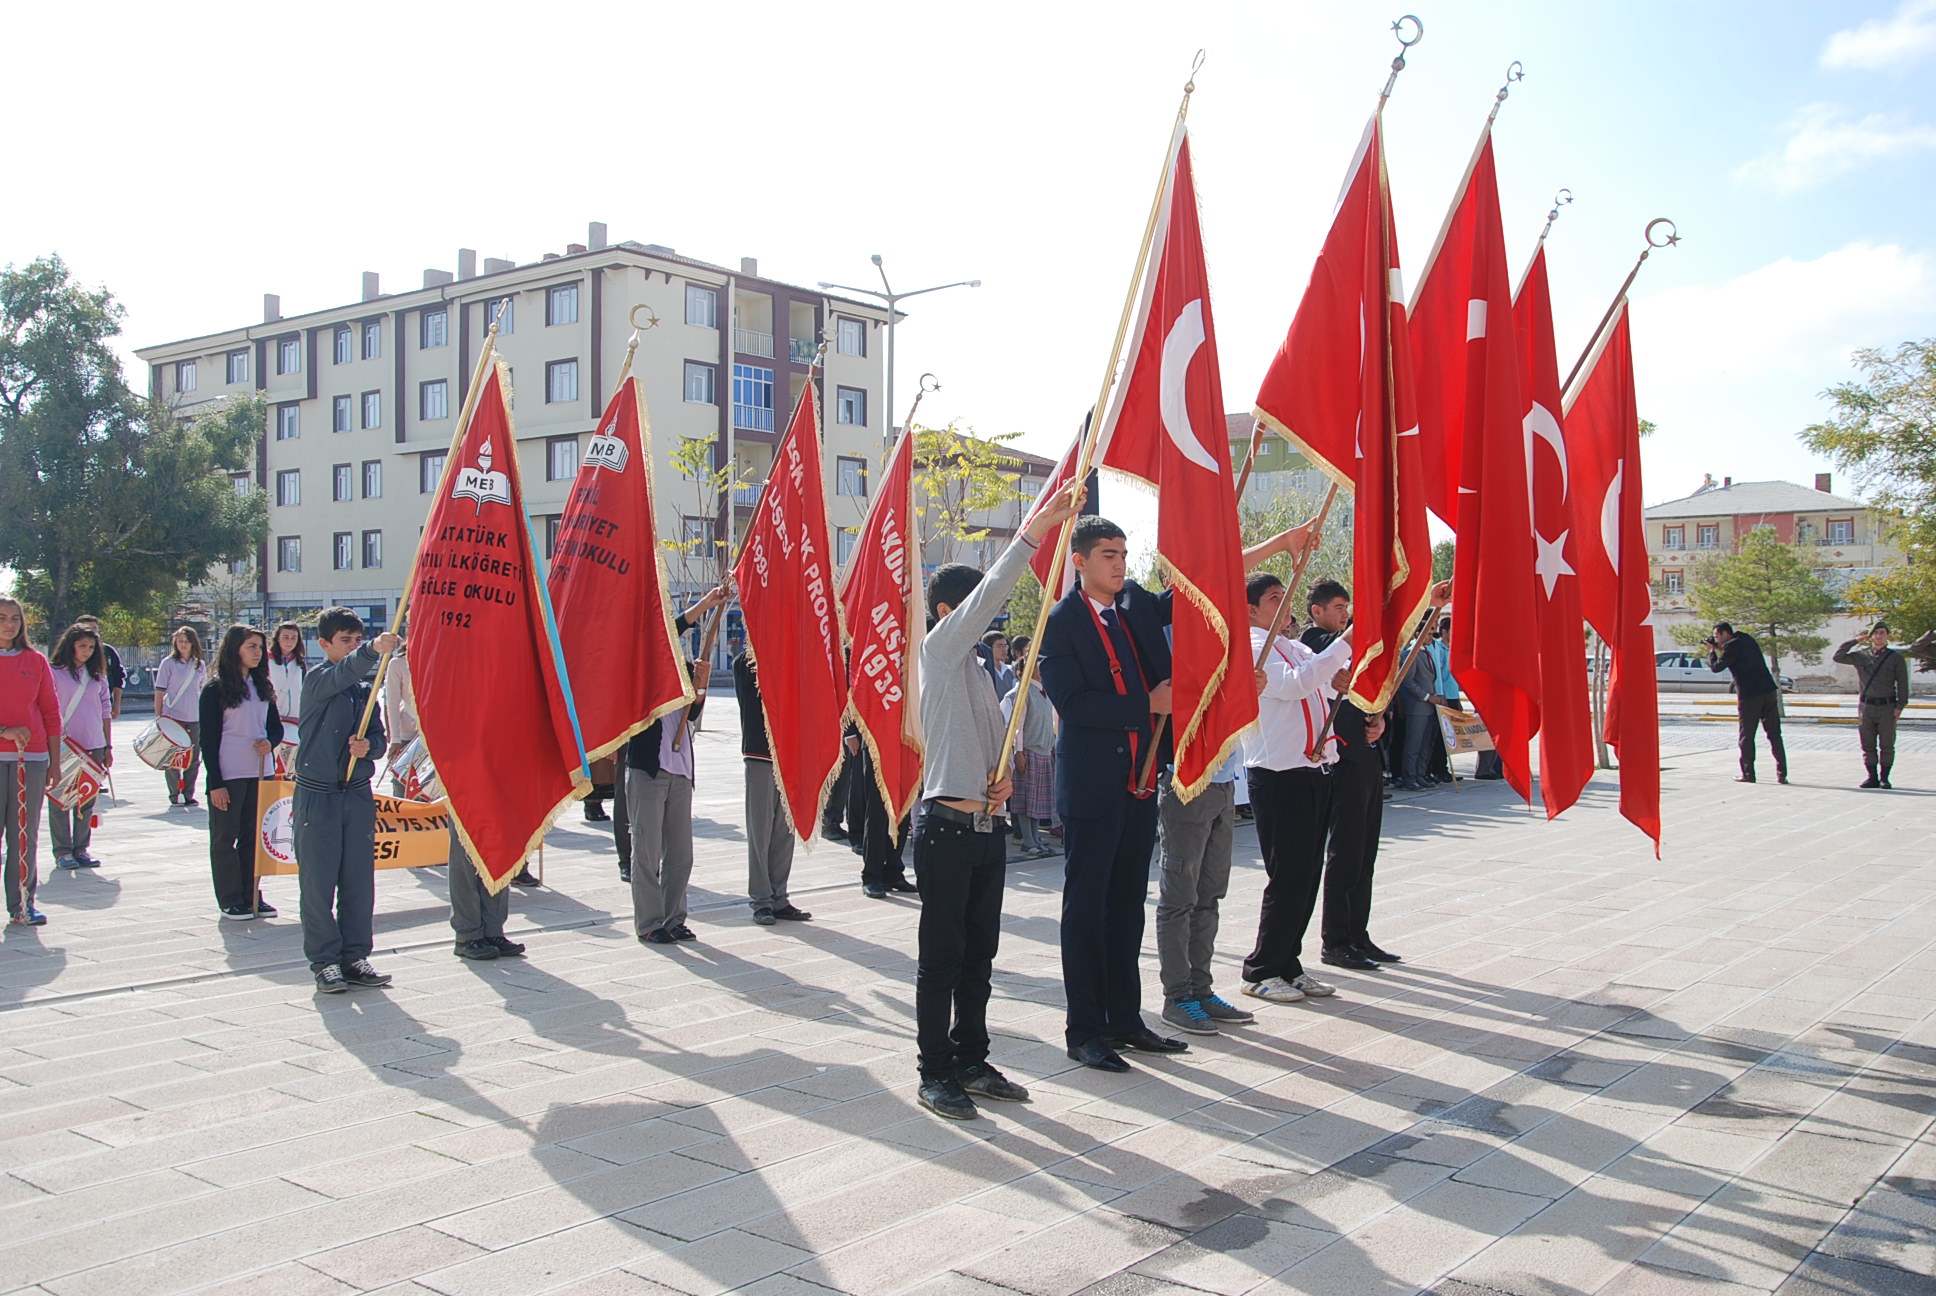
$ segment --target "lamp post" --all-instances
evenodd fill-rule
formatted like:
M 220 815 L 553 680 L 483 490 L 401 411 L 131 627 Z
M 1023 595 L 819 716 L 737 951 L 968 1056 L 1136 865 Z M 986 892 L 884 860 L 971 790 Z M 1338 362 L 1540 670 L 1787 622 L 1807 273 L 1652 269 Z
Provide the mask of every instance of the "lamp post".
M 960 286 L 975 288 L 981 285 L 980 279 L 958 281 L 899 293 L 892 289 L 885 272 L 881 255 L 877 253 L 871 256 L 871 261 L 881 276 L 883 286 L 881 290 L 854 287 L 819 281 L 818 287 L 875 297 L 886 303 L 888 314 L 887 326 L 886 377 L 886 416 L 884 420 L 884 446 L 892 450 L 892 421 L 895 409 L 894 400 L 895 329 L 897 314 L 897 303 L 906 298 Z

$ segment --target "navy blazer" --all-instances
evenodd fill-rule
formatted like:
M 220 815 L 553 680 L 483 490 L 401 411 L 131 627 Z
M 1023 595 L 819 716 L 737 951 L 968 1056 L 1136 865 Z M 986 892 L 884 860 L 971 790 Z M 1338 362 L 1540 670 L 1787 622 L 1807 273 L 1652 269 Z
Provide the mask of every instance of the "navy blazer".
M 1061 724 L 1056 750 L 1056 802 L 1058 814 L 1080 818 L 1103 818 L 1121 813 L 1131 776 L 1130 734 L 1137 734 L 1137 752 L 1146 756 L 1152 735 L 1147 690 L 1132 661 L 1122 662 L 1127 693 L 1117 694 L 1094 617 L 1079 586 L 1050 609 L 1042 635 L 1038 671 Z M 1131 579 L 1116 600 L 1119 618 L 1130 635 L 1150 686 L 1170 679 L 1171 653 L 1164 629 L 1172 620 L 1172 593 L 1153 594 Z M 1173 734 L 1166 728 L 1158 765 L 1173 761 Z

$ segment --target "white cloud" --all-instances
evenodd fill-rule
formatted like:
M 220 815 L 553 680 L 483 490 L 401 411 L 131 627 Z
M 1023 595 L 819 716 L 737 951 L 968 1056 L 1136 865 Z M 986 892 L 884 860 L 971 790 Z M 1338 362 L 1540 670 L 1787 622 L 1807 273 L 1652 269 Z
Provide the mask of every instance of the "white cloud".
M 1811 188 L 1865 163 L 1936 148 L 1936 127 L 1909 125 L 1880 114 L 1869 114 L 1855 121 L 1834 105 L 1817 103 L 1801 108 L 1786 126 L 1791 133 L 1782 148 L 1737 167 L 1735 178 L 1789 193 Z
M 1936 0 L 1902 0 L 1894 14 L 1886 19 L 1870 19 L 1852 28 L 1843 29 L 1831 35 L 1820 56 L 1821 67 L 1836 70 L 1873 70 L 1893 64 L 1910 62 L 1936 50 Z

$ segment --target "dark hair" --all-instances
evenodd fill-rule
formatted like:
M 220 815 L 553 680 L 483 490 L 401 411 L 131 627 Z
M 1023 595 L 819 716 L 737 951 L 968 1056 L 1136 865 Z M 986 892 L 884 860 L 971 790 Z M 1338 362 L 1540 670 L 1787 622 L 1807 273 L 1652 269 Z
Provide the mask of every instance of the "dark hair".
M 262 637 L 266 640 L 265 632 L 254 626 L 236 623 L 227 628 L 218 650 L 214 677 L 206 687 L 215 687 L 222 708 L 226 710 L 241 704 L 246 698 L 245 680 L 253 680 L 258 698 L 267 699 L 272 696 L 266 652 L 253 670 L 245 671 L 240 661 L 239 650 L 249 637 Z
M 1307 596 L 1307 607 L 1327 607 L 1333 602 L 1341 598 L 1349 602 L 1349 591 L 1339 581 L 1332 579 L 1317 581 L 1309 590 Z
M 1109 520 L 1096 515 L 1085 515 L 1077 519 L 1071 530 L 1070 552 L 1087 556 L 1096 545 L 1107 539 L 1126 539 L 1126 533 L 1118 526 Z
M 1871 633 L 1878 631 L 1888 631 L 1892 628 L 1886 622 L 1878 620 L 1871 628 Z
M 1008 637 L 1003 631 L 991 629 L 982 636 L 981 642 L 992 650 L 997 641 L 1007 642 Z
M 1720 633 L 1724 632 L 1732 635 L 1735 631 L 1730 623 L 1724 621 L 1715 623 L 1713 628 L 1715 633 Z
M 51 666 L 68 670 L 81 670 L 75 658 L 75 651 L 78 641 L 84 637 L 95 641 L 95 650 L 90 656 L 85 666 L 86 673 L 97 680 L 105 677 L 105 655 L 101 650 L 99 633 L 76 622 L 62 633 L 51 654 Z
M 1018 661 L 1025 658 L 1031 642 L 1031 636 L 1023 635 L 1010 638 L 1009 643 L 1011 658 Z
M 11 644 L 12 648 L 22 650 L 30 648 L 27 631 L 27 619 L 25 610 L 18 600 L 0 594 L 0 606 L 9 607 L 21 617 L 21 631 Z
M 291 660 L 301 665 L 307 665 L 305 640 L 302 628 L 295 621 L 284 621 L 275 627 L 274 631 L 267 636 L 268 654 L 271 660 L 280 663 Z M 292 630 L 296 632 L 297 643 L 293 654 L 285 659 L 280 650 L 280 635 L 285 630 Z
M 74 619 L 76 624 L 87 622 L 98 624 L 100 619 L 98 615 L 90 612 L 78 615 Z
M 937 568 L 930 578 L 927 590 L 927 606 L 931 627 L 939 618 L 938 606 L 945 603 L 952 609 L 959 606 L 982 581 L 982 572 L 963 564 L 951 563 Z
M 320 640 L 333 640 L 337 634 L 346 631 L 364 631 L 364 622 L 361 616 L 348 607 L 334 606 L 322 610 L 317 623 L 317 632 Z
M 1273 588 L 1281 588 L 1284 583 L 1278 576 L 1266 571 L 1254 571 L 1246 578 L 1245 585 L 1247 603 L 1253 607 L 1258 607 Z
M 174 641 L 177 637 L 185 636 L 189 643 L 189 659 L 201 662 L 205 660 L 201 638 L 192 626 L 180 625 L 170 635 L 170 657 L 177 656 Z

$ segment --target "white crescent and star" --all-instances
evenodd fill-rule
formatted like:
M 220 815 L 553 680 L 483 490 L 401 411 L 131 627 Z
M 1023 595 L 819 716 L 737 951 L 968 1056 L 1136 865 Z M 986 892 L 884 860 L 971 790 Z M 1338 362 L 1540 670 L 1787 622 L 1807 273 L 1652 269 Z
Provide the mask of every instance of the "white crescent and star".
M 1556 455 L 1562 478 L 1562 501 L 1571 493 L 1567 458 L 1561 426 L 1551 411 L 1535 400 L 1524 421 L 1529 497 L 1530 505 L 1533 485 L 1533 441 L 1536 436 L 1546 441 Z M 1557 539 L 1549 541 L 1539 533 L 1535 516 L 1534 532 L 1537 548 L 1536 573 L 1544 585 L 1546 597 L 1551 600 L 1560 576 L 1578 575 L 1565 559 L 1564 548 L 1569 532 L 1563 530 Z
M 1163 345 L 1159 385 L 1159 408 L 1165 432 L 1185 459 L 1215 474 L 1220 471 L 1217 461 L 1205 450 L 1191 424 L 1188 410 L 1185 383 L 1189 367 L 1196 353 L 1206 341 L 1202 298 L 1197 298 L 1185 305 L 1169 332 Z

